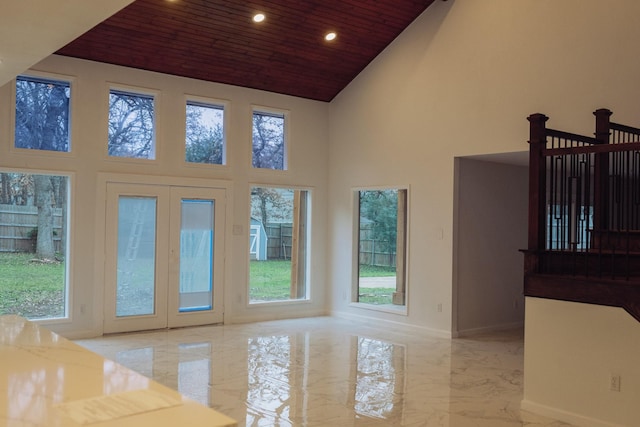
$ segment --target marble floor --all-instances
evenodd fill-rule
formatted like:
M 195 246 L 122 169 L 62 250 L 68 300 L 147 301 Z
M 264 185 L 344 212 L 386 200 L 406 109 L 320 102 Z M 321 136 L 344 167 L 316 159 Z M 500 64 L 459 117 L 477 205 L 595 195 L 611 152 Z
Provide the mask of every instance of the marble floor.
M 221 326 L 212 326 L 128 334 L 76 341 L 81 345 L 176 390 L 237 420 L 240 426 L 437 426 L 454 427 L 562 426 L 566 424 L 519 410 L 523 385 L 523 336 L 521 331 L 503 332 L 452 340 L 405 328 L 381 329 L 372 325 L 328 317 Z

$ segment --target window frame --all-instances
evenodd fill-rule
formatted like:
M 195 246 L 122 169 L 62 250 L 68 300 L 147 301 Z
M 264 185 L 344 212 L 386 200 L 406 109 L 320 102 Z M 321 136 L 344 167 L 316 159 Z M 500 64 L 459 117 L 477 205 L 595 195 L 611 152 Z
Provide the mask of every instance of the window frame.
M 291 112 L 289 110 L 282 108 L 276 108 L 258 105 L 251 105 L 251 129 L 250 144 L 249 167 L 252 172 L 260 174 L 284 174 L 290 172 L 290 145 Z M 284 148 L 283 151 L 283 168 L 281 169 L 262 168 L 253 166 L 253 129 L 254 115 L 257 113 L 261 113 L 265 115 L 278 116 L 282 116 L 284 120 L 283 139 Z
M 149 165 L 158 164 L 160 160 L 162 151 L 162 146 L 161 141 L 163 133 L 161 128 L 163 120 L 159 117 L 161 112 L 161 91 L 149 88 L 107 82 L 106 99 L 105 141 L 104 148 L 104 159 L 108 161 L 131 163 L 143 165 Z M 119 156 L 113 156 L 109 154 L 109 130 L 110 108 L 110 96 L 113 91 L 129 95 L 145 97 L 151 97 L 153 100 L 153 148 L 154 158 L 138 158 Z
M 386 185 L 384 186 L 372 186 L 352 187 L 352 262 L 351 289 L 349 302 L 349 306 L 364 309 L 402 315 L 407 316 L 410 298 L 410 282 L 409 277 L 410 265 L 409 261 L 410 255 L 410 234 L 411 190 L 409 185 Z M 364 191 L 382 191 L 385 190 L 405 190 L 405 217 L 404 260 L 403 264 L 404 272 L 404 302 L 402 305 L 390 304 L 378 305 L 358 301 L 359 297 L 359 271 L 360 241 L 360 193 Z
M 75 215 L 76 174 L 75 172 L 38 169 L 32 169 L 0 167 L 0 173 L 14 173 L 36 175 L 61 176 L 67 178 L 67 208 L 65 234 L 66 243 L 65 262 L 65 287 L 64 316 L 52 318 L 38 318 L 28 319 L 32 322 L 45 325 L 50 324 L 69 324 L 73 322 L 74 302 L 74 261 L 73 256 L 75 244 L 73 227 Z M 81 306 L 79 311 L 84 312 L 84 306 Z
M 249 183 L 249 193 L 248 200 L 249 212 L 247 226 L 246 252 L 247 279 L 245 287 L 247 307 L 301 304 L 308 304 L 312 302 L 311 281 L 312 239 L 312 205 L 313 193 L 312 188 L 300 186 L 286 185 L 278 185 L 254 183 Z M 252 301 L 250 293 L 251 277 L 250 268 L 251 256 L 250 249 L 251 211 L 252 202 L 251 199 L 251 193 L 253 188 L 261 188 L 291 190 L 305 191 L 307 195 L 306 206 L 306 223 L 304 224 L 305 240 L 304 261 L 305 266 L 304 277 L 305 294 L 304 298 L 275 300 L 267 301 Z
M 224 168 L 228 167 L 228 132 L 230 124 L 229 112 L 231 101 L 222 99 L 205 97 L 188 94 L 184 96 L 183 108 L 184 118 L 184 129 L 183 136 L 184 134 L 183 155 L 182 164 L 187 167 L 206 169 L 217 168 Z M 222 121 L 223 131 L 222 164 L 210 163 L 187 162 L 186 158 L 186 134 L 187 130 L 186 115 L 186 107 L 190 104 L 198 105 L 206 107 L 218 107 L 222 109 L 223 113 L 223 117 Z
M 19 75 L 11 81 L 11 91 L 10 95 L 11 101 L 9 119 L 10 122 L 8 128 L 9 132 L 8 147 L 10 153 L 33 156 L 67 158 L 71 158 L 76 157 L 75 142 L 76 141 L 74 121 L 76 98 L 75 93 L 76 77 L 57 73 L 43 72 L 35 70 L 28 70 Z M 30 78 L 35 80 L 56 81 L 68 83 L 70 92 L 69 101 L 69 122 L 68 151 L 61 151 L 34 149 L 16 147 L 15 140 L 15 134 L 17 91 L 17 81 L 19 77 Z

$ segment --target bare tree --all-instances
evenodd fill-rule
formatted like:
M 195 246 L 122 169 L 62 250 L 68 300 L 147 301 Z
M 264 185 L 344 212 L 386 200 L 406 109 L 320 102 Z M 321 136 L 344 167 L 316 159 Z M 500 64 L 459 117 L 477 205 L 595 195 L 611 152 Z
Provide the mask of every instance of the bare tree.
M 282 221 L 291 221 L 292 209 L 292 198 L 285 197 L 285 193 L 293 194 L 293 190 L 262 187 L 254 187 L 251 191 L 251 215 L 255 218 L 259 220 L 265 225 L 274 219 Z
M 108 149 L 109 155 L 114 156 L 136 158 L 153 158 L 154 146 L 154 100 L 151 96 L 127 93 L 118 91 L 111 91 L 110 95 L 109 110 Z
M 284 130 L 284 116 L 280 115 L 255 112 L 253 116 L 253 166 L 257 168 L 280 169 L 284 169 L 284 155 L 285 151 Z
M 56 151 L 69 151 L 69 104 L 70 88 L 68 83 L 36 78 L 18 77 L 16 87 L 16 117 L 15 136 L 16 146 L 21 148 Z M 26 180 L 33 179 L 34 202 L 38 209 L 36 255 L 42 259 L 53 259 L 55 255 L 55 249 L 53 239 L 53 205 L 55 198 L 53 192 L 53 186 L 51 177 L 42 175 L 23 176 L 23 191 L 28 188 Z M 23 202 L 28 202 L 30 198 L 23 196 Z

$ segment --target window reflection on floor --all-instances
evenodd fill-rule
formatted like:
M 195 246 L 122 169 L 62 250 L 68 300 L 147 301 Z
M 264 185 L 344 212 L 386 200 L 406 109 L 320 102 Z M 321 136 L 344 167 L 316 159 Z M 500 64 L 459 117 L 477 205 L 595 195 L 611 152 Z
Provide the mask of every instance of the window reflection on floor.
M 404 385 L 404 374 L 405 348 L 388 342 L 361 337 L 356 337 L 355 389 L 353 395 L 353 402 L 356 413 L 367 417 L 390 420 L 401 418 L 402 410 L 401 404 Z
M 296 388 L 304 387 L 305 383 L 307 364 L 302 364 L 302 370 L 295 368 L 301 364 L 295 364 L 293 358 L 307 358 L 308 336 L 304 334 L 296 336 L 289 335 L 251 338 L 248 341 L 248 368 L 247 415 L 246 426 L 263 425 L 271 425 L 288 426 L 293 425 L 292 414 L 303 414 L 306 403 L 306 395 L 302 393 L 295 393 Z
M 210 390 L 209 383 L 211 376 L 211 343 L 194 343 L 192 344 L 180 344 L 179 347 L 178 384 L 178 391 L 182 394 L 206 406 L 210 405 Z
M 200 343 L 178 344 L 177 349 L 178 353 L 177 366 L 176 359 L 171 358 L 168 349 L 157 352 L 153 347 L 140 348 L 121 351 L 117 353 L 115 358 L 116 362 L 143 375 L 176 389 L 182 394 L 206 406 L 210 405 L 210 390 L 209 383 L 211 376 L 211 343 Z M 114 377 L 113 381 L 123 381 L 114 371 L 116 367 L 112 365 L 109 377 Z M 157 364 L 163 366 L 162 375 L 154 374 L 154 368 Z M 117 384 L 111 384 L 112 388 Z
M 150 380 L 144 376 L 138 375 L 132 375 L 131 371 L 118 363 L 106 359 L 103 366 L 104 378 L 103 390 L 104 394 L 111 394 L 138 388 L 142 389 L 148 387 Z
M 146 348 L 140 348 L 121 351 L 116 354 L 115 361 L 120 364 L 129 368 L 149 378 L 153 378 L 154 358 L 154 350 L 151 346 Z

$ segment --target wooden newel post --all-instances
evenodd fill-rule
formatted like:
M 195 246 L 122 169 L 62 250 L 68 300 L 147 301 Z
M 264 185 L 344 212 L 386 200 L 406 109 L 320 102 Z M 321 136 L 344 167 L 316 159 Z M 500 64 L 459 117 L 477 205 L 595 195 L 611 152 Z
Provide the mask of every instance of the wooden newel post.
M 605 152 L 595 154 L 594 177 L 594 211 L 593 226 L 596 231 L 605 230 L 609 229 L 608 207 L 609 207 L 609 186 L 608 182 L 609 170 L 609 154 Z M 596 118 L 596 127 L 595 138 L 602 144 L 608 144 L 610 137 L 610 119 L 612 112 L 607 109 L 598 109 L 593 113 Z
M 548 117 L 539 113 L 529 115 L 527 119 L 530 123 L 529 154 L 529 209 L 528 248 L 525 258 L 525 274 L 538 272 L 538 262 L 539 252 L 545 249 L 546 213 L 546 162 L 544 154 L 544 150 L 546 147 L 546 124 Z

